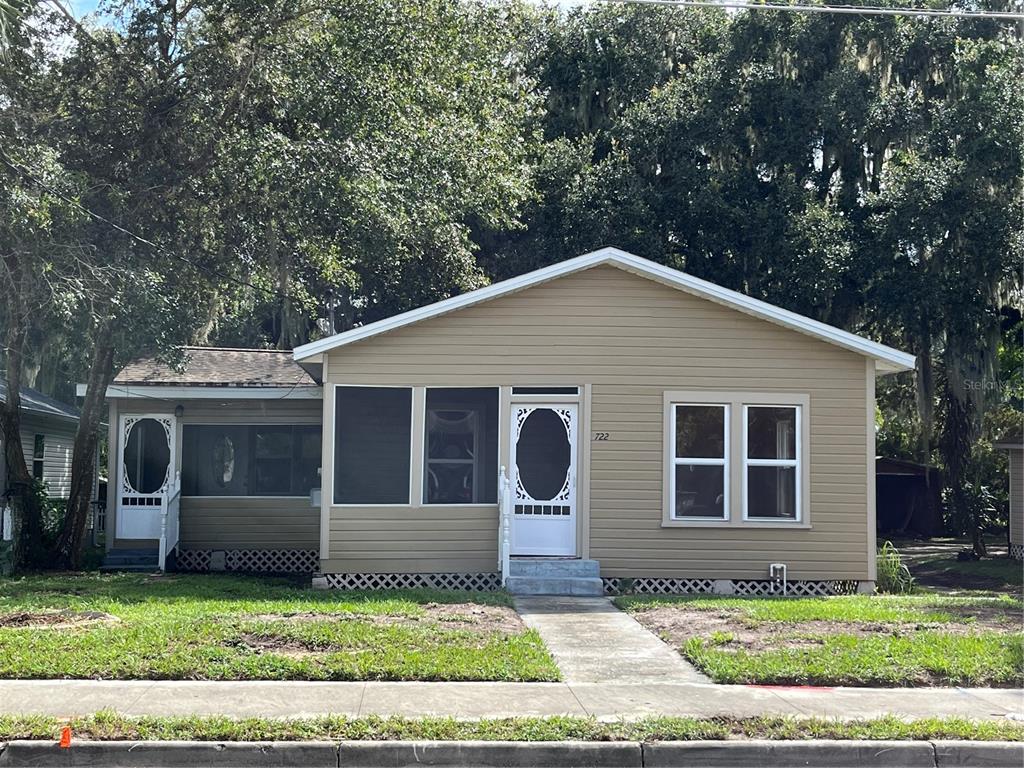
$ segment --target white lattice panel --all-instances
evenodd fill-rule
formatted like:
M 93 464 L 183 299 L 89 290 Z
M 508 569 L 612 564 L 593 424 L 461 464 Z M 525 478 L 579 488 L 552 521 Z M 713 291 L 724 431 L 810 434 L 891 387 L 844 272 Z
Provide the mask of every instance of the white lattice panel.
M 626 579 L 622 578 L 603 578 L 605 594 L 617 595 L 627 591 L 632 594 L 712 594 L 714 581 L 710 579 L 648 578 Z M 856 593 L 858 585 L 857 581 L 790 581 L 787 585 L 787 596 L 797 597 L 808 596 L 826 596 Z M 738 596 L 766 597 L 781 596 L 781 587 L 776 584 L 773 592 L 773 582 L 766 580 L 734 580 L 732 584 L 734 594 Z
M 275 573 L 313 573 L 318 570 L 319 556 L 317 550 L 227 550 L 225 554 L 225 566 L 227 571 L 237 571 Z
M 211 554 L 210 550 L 182 550 L 178 549 L 176 553 L 175 565 L 177 570 L 184 571 L 208 571 L 210 566 Z
M 316 550 L 240 550 L 225 550 L 225 571 L 263 573 L 313 573 L 318 570 L 319 556 Z M 177 569 L 183 571 L 210 571 L 213 550 L 178 550 L 176 562 Z
M 1010 558 L 1018 560 L 1024 560 L 1024 544 L 1017 544 L 1011 543 L 1009 546 L 1009 554 Z
M 333 589 L 352 590 L 385 590 L 426 588 L 473 591 L 495 591 L 501 588 L 500 576 L 496 573 L 431 573 L 427 574 L 377 573 L 355 573 L 353 574 L 325 574 L 328 586 Z

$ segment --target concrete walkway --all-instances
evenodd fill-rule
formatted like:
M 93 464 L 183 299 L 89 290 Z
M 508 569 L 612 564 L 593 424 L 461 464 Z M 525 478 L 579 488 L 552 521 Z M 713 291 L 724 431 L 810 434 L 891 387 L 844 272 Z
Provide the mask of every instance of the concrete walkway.
M 414 717 L 445 716 L 467 719 L 566 715 L 595 717 L 605 720 L 634 719 L 645 716 L 750 717 L 765 715 L 815 716 L 854 719 L 891 714 L 906 718 L 947 717 L 1024 719 L 1024 691 L 1004 689 L 921 688 L 917 689 L 799 688 L 720 685 L 701 683 L 478 683 L 110 681 L 60 680 L 42 681 L 2 680 L 0 684 L 0 714 L 35 714 L 66 717 L 112 710 L 127 716 L 223 715 L 231 717 L 310 717 L 331 714 L 353 717 L 373 715 Z
M 515 607 L 526 625 L 539 633 L 552 655 L 567 683 L 602 683 L 623 684 L 711 682 L 676 652 L 624 612 L 616 608 L 608 598 L 554 597 L 519 597 L 514 600 Z

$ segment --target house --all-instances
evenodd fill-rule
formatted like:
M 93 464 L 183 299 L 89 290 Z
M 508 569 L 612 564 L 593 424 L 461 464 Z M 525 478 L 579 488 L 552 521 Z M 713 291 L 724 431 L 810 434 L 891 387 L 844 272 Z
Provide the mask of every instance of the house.
M 1009 473 L 1009 557 L 1024 561 L 1024 435 L 1017 429 L 993 444 L 995 448 L 1004 450 L 1008 453 Z
M 629 254 L 610 247 L 302 346 L 291 355 L 272 351 L 193 349 L 182 373 L 149 360 L 123 370 L 110 389 L 112 477 L 118 477 L 114 548 L 163 545 L 181 567 L 319 571 L 319 586 L 366 588 L 426 585 L 545 592 L 651 591 L 812 594 L 871 589 L 875 578 L 875 376 L 913 369 L 913 356 Z
M 49 496 L 56 499 L 65 499 L 69 497 L 73 442 L 79 419 L 79 410 L 28 387 L 21 387 L 21 439 L 26 463 L 32 477 L 43 483 Z M 9 471 L 5 458 L 0 458 L 0 496 L 8 490 Z M 0 381 L 0 401 L 6 402 L 8 393 L 6 382 Z M 0 451 L 2 451 L 2 435 L 0 435 Z

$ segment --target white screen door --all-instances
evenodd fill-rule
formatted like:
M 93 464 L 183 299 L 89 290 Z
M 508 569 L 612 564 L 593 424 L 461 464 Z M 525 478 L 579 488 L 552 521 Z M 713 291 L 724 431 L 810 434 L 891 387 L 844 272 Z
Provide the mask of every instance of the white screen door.
M 543 404 L 526 403 L 512 405 L 511 481 L 513 500 L 511 555 L 535 555 L 572 556 L 576 554 L 576 496 L 578 405 L 573 403 Z
M 119 438 L 120 461 L 118 467 L 116 536 L 120 539 L 154 539 L 160 537 L 162 506 L 171 479 L 174 456 L 176 425 L 174 417 L 161 414 L 121 416 Z

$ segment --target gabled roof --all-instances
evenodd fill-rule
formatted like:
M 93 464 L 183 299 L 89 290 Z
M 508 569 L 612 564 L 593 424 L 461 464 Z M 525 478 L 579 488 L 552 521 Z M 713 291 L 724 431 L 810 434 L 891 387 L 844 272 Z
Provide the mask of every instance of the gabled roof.
M 243 349 L 189 346 L 184 348 L 185 360 L 183 369 L 179 371 L 155 358 L 142 359 L 127 364 L 113 380 L 114 385 L 149 386 L 260 387 L 318 386 L 316 382 L 294 360 L 289 351 L 275 350 Z
M 49 416 L 65 420 L 78 421 L 80 414 L 78 409 L 73 406 L 66 404 L 46 395 L 39 391 L 28 387 L 20 387 L 21 410 L 36 415 Z M 6 381 L 0 380 L 0 401 L 6 402 L 8 391 Z
M 874 359 L 879 372 L 894 372 L 914 369 L 915 356 L 820 322 L 642 258 L 616 248 L 608 247 L 507 280 L 304 345 L 294 349 L 294 360 L 311 362 L 322 353 L 396 329 L 522 290 L 551 280 L 602 265 L 613 266 L 671 287 Z

